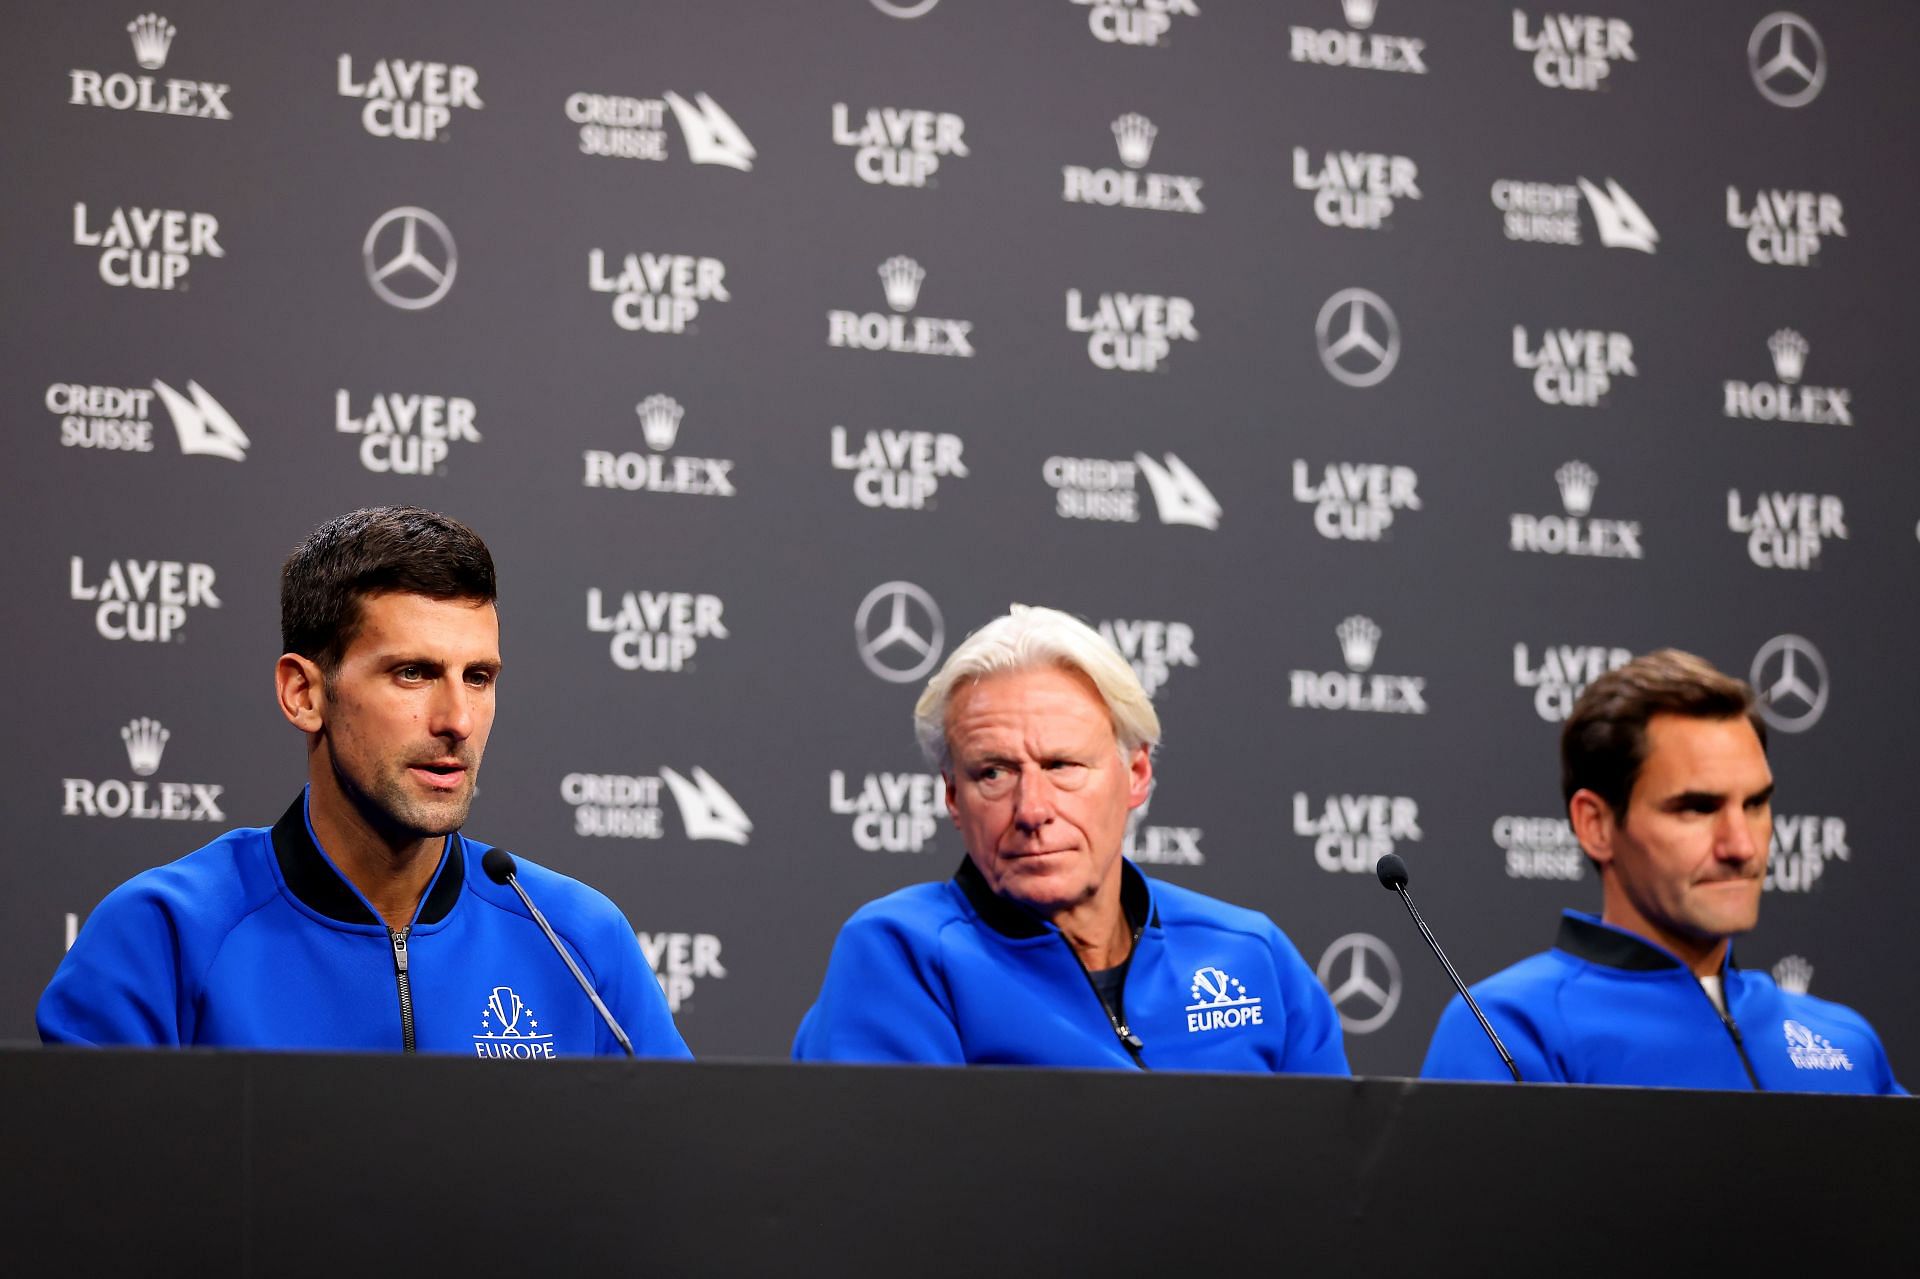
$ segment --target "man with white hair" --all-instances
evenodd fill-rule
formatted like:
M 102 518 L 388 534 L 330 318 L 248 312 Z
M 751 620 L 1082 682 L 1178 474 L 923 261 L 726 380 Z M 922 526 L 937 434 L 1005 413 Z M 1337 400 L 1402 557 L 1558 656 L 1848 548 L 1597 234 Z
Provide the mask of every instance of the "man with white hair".
M 946 803 L 968 853 L 951 881 L 914 885 L 861 907 L 839 932 L 818 999 L 801 1024 L 793 1050 L 799 1060 L 1007 1064 L 1348 1074 L 1336 1011 L 1295 947 L 1266 916 L 1150 879 L 1121 855 L 1129 818 L 1148 801 L 1160 726 L 1150 700 L 1126 660 L 1089 626 L 1057 610 L 1016 606 L 963 641 L 929 683 L 915 708 L 915 733 L 945 781 Z

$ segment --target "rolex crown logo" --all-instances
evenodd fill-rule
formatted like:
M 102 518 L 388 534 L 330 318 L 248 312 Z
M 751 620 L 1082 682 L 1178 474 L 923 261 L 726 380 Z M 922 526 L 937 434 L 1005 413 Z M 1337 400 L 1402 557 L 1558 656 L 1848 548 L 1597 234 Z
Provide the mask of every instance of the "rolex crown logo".
M 135 774 L 142 777 L 150 776 L 156 772 L 170 734 L 157 720 L 142 717 L 134 720 L 120 730 L 128 753 L 130 767 Z
M 1813 965 L 1803 956 L 1792 954 L 1784 957 L 1772 966 L 1771 973 L 1775 981 L 1783 990 L 1804 994 L 1809 990 L 1814 971 Z
M 684 412 L 683 407 L 671 397 L 661 394 L 652 394 L 636 405 L 636 413 L 640 419 L 645 440 L 649 447 L 657 451 L 672 449 Z
M 1777 377 L 1784 383 L 1798 383 L 1803 373 L 1810 345 L 1802 335 L 1792 329 L 1781 329 L 1769 338 L 1768 343 Z
M 905 312 L 913 309 L 926 272 L 914 259 L 903 256 L 895 256 L 884 262 L 879 270 L 888 304 L 894 311 Z
M 1566 513 L 1574 517 L 1583 517 L 1590 511 L 1597 482 L 1597 473 L 1585 463 L 1575 460 L 1567 463 L 1556 470 L 1555 477 Z
M 1382 632 L 1380 627 L 1370 619 L 1361 615 L 1353 615 L 1344 620 L 1336 629 L 1345 662 L 1353 672 L 1365 672 L 1372 666 Z
M 1348 24 L 1354 28 L 1363 30 L 1369 28 L 1373 23 L 1377 8 L 1377 0 L 1341 0 L 1343 11 Z
M 1112 128 L 1123 163 L 1130 168 L 1139 169 L 1148 162 L 1157 131 L 1156 126 L 1147 118 L 1137 113 L 1126 113 L 1112 122 Z
M 176 29 L 169 21 L 154 12 L 136 17 L 126 27 L 131 37 L 136 61 L 143 69 L 154 70 L 163 67 Z

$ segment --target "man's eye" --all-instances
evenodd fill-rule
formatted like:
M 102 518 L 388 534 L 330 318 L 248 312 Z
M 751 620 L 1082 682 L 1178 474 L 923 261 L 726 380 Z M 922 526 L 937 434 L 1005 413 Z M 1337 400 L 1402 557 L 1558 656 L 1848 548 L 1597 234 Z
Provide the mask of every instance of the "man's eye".
M 423 674 L 421 667 L 409 665 L 399 669 L 397 673 L 399 678 L 408 682 L 415 682 L 422 678 Z
M 467 674 L 467 682 L 476 688 L 484 688 L 490 686 L 493 681 L 493 673 L 484 671 L 472 671 Z

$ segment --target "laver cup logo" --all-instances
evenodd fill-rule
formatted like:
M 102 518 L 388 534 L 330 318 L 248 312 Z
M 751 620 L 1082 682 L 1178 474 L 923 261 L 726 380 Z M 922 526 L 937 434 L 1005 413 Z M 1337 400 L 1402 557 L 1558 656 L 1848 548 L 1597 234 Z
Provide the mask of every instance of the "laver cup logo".
M 834 470 L 853 473 L 852 493 L 864 507 L 919 511 L 934 507 L 942 478 L 964 479 L 970 474 L 963 459 L 964 443 L 958 435 L 914 430 L 881 429 L 856 433 L 845 426 L 835 425 L 830 430 L 830 458 Z
M 856 847 L 868 852 L 921 853 L 934 838 L 946 813 L 943 780 L 939 775 L 922 773 L 867 772 L 856 782 L 853 775 L 836 769 L 829 774 L 829 813 L 851 817 L 851 836 Z
M 723 641 L 731 637 L 723 620 L 724 604 L 719 596 L 704 593 L 642 590 L 621 592 L 613 601 L 596 586 L 586 592 L 588 632 L 608 635 L 610 660 L 621 671 L 679 673 L 693 661 L 703 642 Z
M 1330 794 L 1316 804 L 1310 795 L 1297 791 L 1293 796 L 1293 830 L 1296 836 L 1313 840 L 1314 860 L 1321 870 L 1334 873 L 1372 873 L 1380 857 L 1395 851 L 1396 844 L 1423 839 L 1417 802 L 1406 796 L 1358 794 Z
M 1086 8 L 1089 29 L 1094 37 L 1104 43 L 1143 47 L 1163 46 L 1170 42 L 1174 19 L 1178 17 L 1198 17 L 1200 13 L 1196 0 L 1069 0 L 1072 5 Z
M 629 253 L 614 263 L 603 249 L 593 248 L 588 255 L 590 291 L 610 295 L 612 322 L 625 331 L 680 335 L 689 331 L 705 303 L 723 303 L 732 300 L 725 282 L 726 266 L 720 259 L 675 253 Z
M 1604 88 L 1615 61 L 1638 61 L 1633 45 L 1633 29 L 1622 19 L 1549 12 L 1536 18 L 1516 8 L 1512 14 L 1513 49 L 1532 54 L 1532 70 L 1540 85 L 1552 88 L 1593 91 Z
M 842 102 L 832 104 L 831 137 L 835 145 L 853 150 L 853 172 L 867 184 L 922 188 L 933 185 L 944 160 L 968 157 L 971 153 L 964 139 L 965 121 L 956 113 L 880 106 L 859 111 Z
M 1514 367 L 1531 371 L 1533 392 L 1541 402 L 1552 405 L 1580 407 L 1600 407 L 1619 379 L 1638 376 L 1631 339 L 1625 333 L 1578 329 L 1544 329 L 1536 341 L 1523 326 L 1515 325 L 1512 331 L 1512 356 Z
M 1296 189 L 1314 192 L 1312 205 L 1316 218 L 1325 226 L 1379 231 L 1386 227 L 1399 201 L 1421 199 L 1417 167 L 1409 157 L 1368 152 L 1327 151 L 1315 165 L 1306 147 L 1294 147 L 1292 154 L 1292 180 Z
M 1761 568 L 1799 570 L 1815 568 L 1824 549 L 1835 541 L 1848 539 L 1844 507 L 1840 497 L 1825 494 L 1758 491 L 1748 502 L 1737 489 L 1727 492 L 1727 528 L 1735 534 L 1745 534 L 1750 562 Z
M 1297 458 L 1293 464 L 1293 495 L 1296 502 L 1312 506 L 1314 531 L 1331 540 L 1379 541 L 1389 537 L 1397 511 L 1423 509 L 1417 491 L 1418 477 L 1412 467 L 1343 462 L 1326 464 L 1316 476 L 1307 461 Z
M 1070 332 L 1087 333 L 1087 355 L 1094 367 L 1110 371 L 1151 372 L 1166 369 L 1175 342 L 1197 343 L 1193 302 L 1183 297 L 1125 293 L 1102 293 L 1091 304 L 1076 287 L 1066 290 L 1066 327 Z
M 225 101 L 231 86 L 196 79 L 160 78 L 148 75 L 76 69 L 69 72 L 69 104 L 199 119 L 229 120 L 233 117 Z M 159 71 L 167 62 L 177 30 L 173 23 L 156 13 L 146 13 L 125 24 L 135 62 L 145 71 Z
M 1749 197 L 1730 185 L 1726 190 L 1726 221 L 1729 228 L 1745 231 L 1744 242 L 1749 257 L 1756 263 L 1789 266 L 1813 266 L 1825 238 L 1847 236 L 1842 202 L 1837 195 L 1819 192 L 1763 189 Z
M 99 248 L 98 271 L 100 279 L 109 286 L 184 292 L 189 271 L 197 257 L 225 258 L 225 249 L 218 243 L 219 221 L 210 213 L 122 206 L 103 213 L 97 207 L 90 211 L 85 201 L 73 205 L 72 242 L 76 247 Z
M 473 401 L 464 397 L 407 393 L 377 393 L 362 397 L 340 388 L 335 399 L 335 432 L 359 437 L 358 457 L 365 470 L 379 474 L 430 476 L 444 474 L 453 443 L 479 443 L 482 439 L 476 428 L 477 410 Z
M 96 604 L 93 615 L 96 631 L 105 639 L 117 641 L 166 642 L 182 638 L 192 608 L 221 608 L 221 601 L 215 593 L 216 574 L 209 564 L 166 560 L 113 559 L 100 569 L 89 568 L 83 556 L 70 557 L 69 599 Z
M 339 96 L 364 100 L 361 116 L 362 127 L 372 136 L 390 139 L 424 141 L 446 140 L 454 109 L 481 110 L 485 105 L 478 96 L 478 74 L 471 66 L 419 60 L 379 59 L 357 69 L 351 53 L 338 56 L 336 85 Z
M 1513 677 L 1516 687 L 1532 690 L 1534 710 L 1542 720 L 1552 723 L 1563 722 L 1570 714 L 1575 701 L 1587 685 L 1602 674 L 1625 665 L 1633 656 L 1626 648 L 1556 644 L 1541 646 L 1536 653 L 1524 642 L 1513 645 Z

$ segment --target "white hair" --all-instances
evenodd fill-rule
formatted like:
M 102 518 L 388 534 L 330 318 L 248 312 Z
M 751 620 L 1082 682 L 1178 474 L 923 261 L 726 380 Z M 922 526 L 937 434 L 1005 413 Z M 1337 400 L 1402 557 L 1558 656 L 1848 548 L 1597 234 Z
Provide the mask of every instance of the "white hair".
M 1123 759 L 1143 745 L 1151 751 L 1160 743 L 1161 727 L 1150 698 L 1129 663 L 1108 640 L 1076 617 L 1051 608 L 1013 604 L 1008 613 L 979 628 L 958 645 L 928 683 L 914 709 L 915 734 L 927 759 L 943 773 L 950 772 L 952 761 L 946 733 L 947 711 L 958 688 L 993 674 L 1047 667 L 1077 671 L 1091 680 L 1106 705 Z

